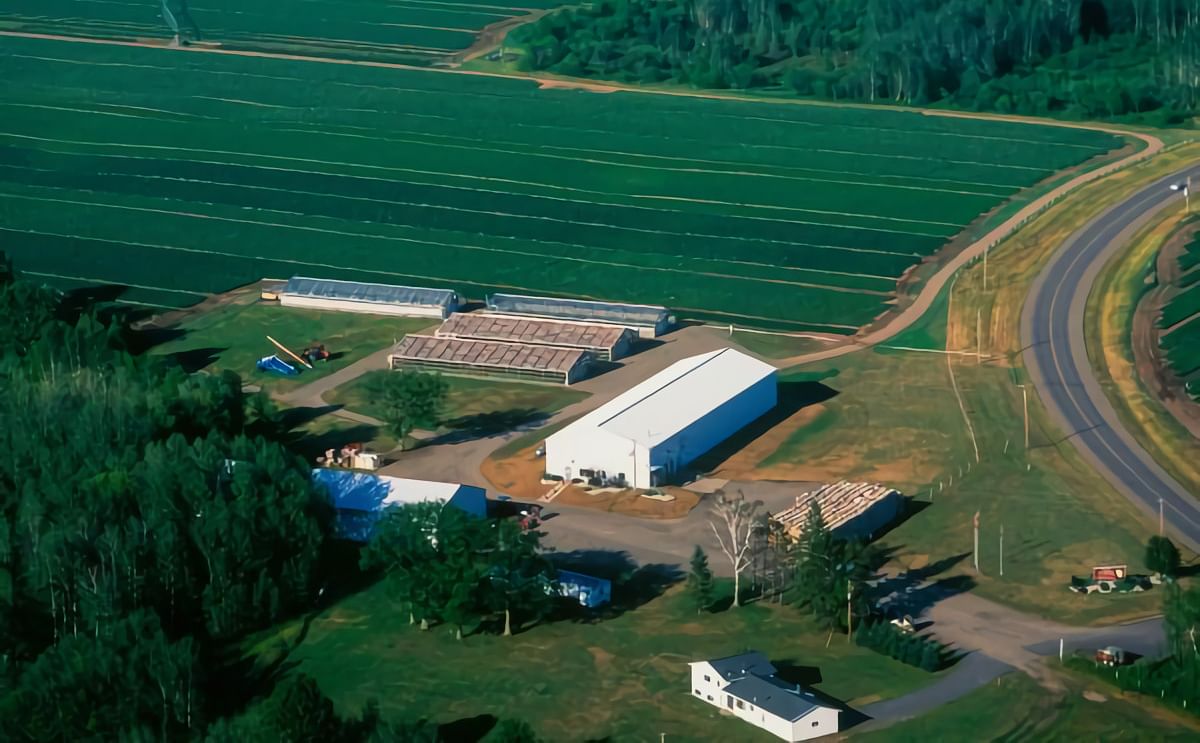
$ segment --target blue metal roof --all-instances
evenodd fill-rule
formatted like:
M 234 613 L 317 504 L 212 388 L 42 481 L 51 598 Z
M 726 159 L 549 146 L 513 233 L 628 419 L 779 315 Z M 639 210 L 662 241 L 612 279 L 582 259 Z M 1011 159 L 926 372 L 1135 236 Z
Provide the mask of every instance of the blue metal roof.
M 458 294 L 452 290 L 425 288 L 295 276 L 289 279 L 281 293 L 293 295 L 372 303 L 437 307 L 455 307 L 458 303 Z
M 670 320 L 670 313 L 665 307 L 571 299 L 504 294 L 493 294 L 487 301 L 488 308 L 493 311 L 580 320 L 591 320 L 642 326 L 654 326 Z

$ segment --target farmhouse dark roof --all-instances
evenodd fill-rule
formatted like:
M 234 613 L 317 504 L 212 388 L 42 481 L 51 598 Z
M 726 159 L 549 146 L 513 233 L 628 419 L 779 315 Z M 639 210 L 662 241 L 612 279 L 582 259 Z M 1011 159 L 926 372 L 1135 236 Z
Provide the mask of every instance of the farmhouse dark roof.
M 797 686 L 786 684 L 772 676 L 749 675 L 729 684 L 722 691 L 782 719 L 793 722 L 807 715 L 814 709 L 826 706 L 821 704 L 809 692 L 801 692 Z
M 708 661 L 711 667 L 726 681 L 730 681 L 751 675 L 770 676 L 776 673 L 776 669 L 764 654 L 757 651 L 751 651 L 746 653 Z

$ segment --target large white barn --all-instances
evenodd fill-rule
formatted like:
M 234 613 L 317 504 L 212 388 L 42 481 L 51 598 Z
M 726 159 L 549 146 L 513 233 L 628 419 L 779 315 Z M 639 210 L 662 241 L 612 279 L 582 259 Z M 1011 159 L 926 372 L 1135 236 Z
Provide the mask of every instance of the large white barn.
M 546 472 L 566 478 L 588 477 L 590 472 L 609 480 L 623 480 L 631 487 L 646 488 L 660 483 L 775 406 L 777 399 L 775 367 L 729 347 L 680 360 L 547 438 L 546 445 Z

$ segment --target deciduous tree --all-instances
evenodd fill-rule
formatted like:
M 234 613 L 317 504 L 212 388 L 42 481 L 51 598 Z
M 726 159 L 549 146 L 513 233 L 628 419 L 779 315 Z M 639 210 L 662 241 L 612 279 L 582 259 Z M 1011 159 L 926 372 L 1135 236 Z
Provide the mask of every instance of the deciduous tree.
M 710 525 L 722 552 L 729 561 L 734 577 L 733 607 L 740 607 L 740 582 L 741 574 L 750 564 L 754 535 L 755 515 L 762 502 L 748 502 L 740 491 L 736 497 L 730 497 L 723 493 L 719 494 L 718 499 L 714 507 L 715 519 L 710 520 Z

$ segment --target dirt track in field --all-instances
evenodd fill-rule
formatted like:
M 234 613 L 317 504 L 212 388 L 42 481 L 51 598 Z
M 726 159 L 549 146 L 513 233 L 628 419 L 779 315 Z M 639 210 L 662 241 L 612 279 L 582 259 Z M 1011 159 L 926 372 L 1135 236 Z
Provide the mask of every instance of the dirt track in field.
M 1165 144 L 1153 135 L 1098 125 L 1038 119 L 1030 117 L 891 107 L 887 110 L 906 111 L 929 116 L 1000 121 L 1096 131 L 1142 140 L 1145 147 L 1110 164 L 1078 175 L 1028 204 L 1013 216 L 968 246 L 944 264 L 925 284 L 911 303 L 895 313 L 885 313 L 873 328 L 850 338 L 844 343 L 821 350 L 773 361 L 777 367 L 783 368 L 835 358 L 887 341 L 917 322 L 932 305 L 949 280 L 961 269 L 1017 230 L 1022 224 L 1059 199 L 1081 186 L 1160 152 Z M 86 44 L 157 49 L 169 52 L 199 53 L 401 70 L 439 74 L 461 75 L 529 81 L 545 88 L 573 87 L 600 92 L 616 92 L 727 100 L 772 105 L 794 105 L 879 110 L 879 105 L 821 102 L 797 99 L 769 99 L 733 94 L 652 88 L 582 81 L 545 76 L 522 75 L 453 68 L 424 67 L 406 64 L 195 46 L 175 47 L 144 41 L 124 41 L 62 35 L 0 31 L 0 38 L 7 37 Z

